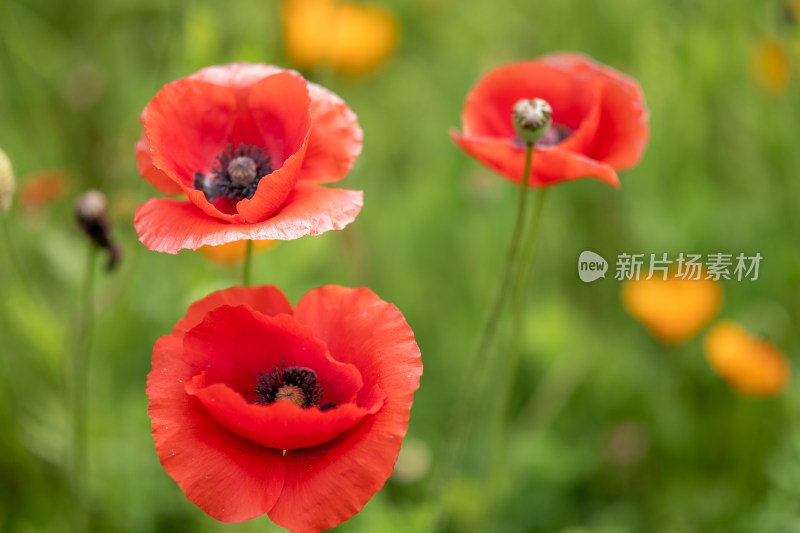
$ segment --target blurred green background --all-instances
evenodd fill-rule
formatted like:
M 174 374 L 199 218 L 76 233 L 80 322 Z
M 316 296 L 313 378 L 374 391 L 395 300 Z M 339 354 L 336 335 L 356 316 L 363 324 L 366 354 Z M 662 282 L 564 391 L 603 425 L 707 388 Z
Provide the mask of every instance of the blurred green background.
M 604 0 L 525 2 L 510 0 L 385 0 L 400 22 L 400 41 L 396 52 L 373 72 L 353 78 L 325 68 L 303 73 L 340 94 L 357 114 L 365 133 L 363 153 L 341 187 L 365 190 L 362 215 L 345 230 L 283 243 L 255 257 L 254 280 L 279 286 L 293 302 L 319 284 L 365 285 L 403 311 L 422 349 L 425 372 L 412 411 L 403 476 L 392 478 L 361 512 L 336 530 L 351 532 L 429 531 L 436 506 L 429 492 L 431 469 L 440 462 L 445 427 L 490 298 L 497 287 L 513 216 L 516 189 L 463 154 L 449 141 L 448 129 L 459 126 L 463 99 L 478 77 L 499 63 L 564 50 L 581 51 L 639 80 L 649 105 L 652 133 L 643 163 L 622 175 L 621 191 L 590 179 L 558 186 L 549 193 L 526 320 L 522 362 L 512 391 L 512 429 L 501 437 L 506 467 L 485 483 L 486 455 L 476 447 L 447 493 L 448 530 L 575 533 L 800 532 L 800 399 L 795 381 L 776 399 L 741 398 L 709 368 L 702 351 L 702 334 L 675 348 L 661 345 L 621 307 L 619 282 L 611 276 L 589 285 L 576 276 L 577 255 L 589 248 L 611 260 L 619 253 L 762 253 L 759 280 L 724 283 L 725 303 L 719 317 L 734 319 L 780 348 L 793 362 L 800 349 L 800 179 L 798 80 L 800 29 L 788 5 L 778 1 Z M 69 377 L 87 244 L 73 222 L 72 205 L 77 193 L 92 186 L 108 194 L 114 234 L 124 253 L 119 270 L 97 278 L 97 315 L 89 375 L 88 488 L 92 531 L 279 531 L 266 517 L 242 524 L 219 524 L 189 502 L 159 464 L 150 433 L 145 384 L 154 340 L 170 331 L 192 301 L 239 281 L 240 268 L 220 266 L 189 250 L 174 256 L 151 252 L 139 243 L 131 223 L 135 207 L 156 193 L 137 173 L 133 147 L 141 132 L 138 114 L 163 84 L 209 65 L 241 60 L 286 65 L 279 2 L 212 2 L 0 0 L 0 146 L 12 159 L 20 191 L 4 226 L 0 267 L 0 530 L 14 532 L 66 530 L 71 505 L 66 462 L 70 431 Z M 788 86 L 760 79 L 757 58 L 766 39 L 783 49 Z M 493 422 L 479 419 L 469 438 L 475 447 L 492 438 Z M 32 201 L 20 192 L 44 173 L 55 178 Z

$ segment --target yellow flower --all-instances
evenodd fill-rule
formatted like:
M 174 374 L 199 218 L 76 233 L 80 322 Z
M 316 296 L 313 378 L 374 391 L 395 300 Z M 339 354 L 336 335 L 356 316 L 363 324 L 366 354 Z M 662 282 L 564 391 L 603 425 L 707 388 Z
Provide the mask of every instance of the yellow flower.
M 788 363 L 784 355 L 770 344 L 751 335 L 734 322 L 726 321 L 715 325 L 707 335 L 705 341 L 705 354 L 714 370 L 741 394 L 755 396 L 774 396 L 782 390 L 788 380 L 790 372 Z
M 774 38 L 768 37 L 760 42 L 756 48 L 754 55 L 753 68 L 758 82 L 766 89 L 774 94 L 781 95 L 785 93 L 788 85 L 790 74 L 790 61 L 788 55 L 780 41 Z
M 309 70 L 323 64 L 328 65 L 335 70 L 348 74 L 362 74 L 373 70 L 391 54 L 397 45 L 399 33 L 399 26 L 396 16 L 384 7 L 372 4 L 359 4 L 334 0 L 285 0 L 283 6 L 283 21 L 286 49 L 290 60 L 296 67 Z
M 216 246 L 203 246 L 198 249 L 201 253 L 209 259 L 220 264 L 229 265 L 242 261 L 246 252 L 247 240 L 239 240 Z M 270 240 L 257 240 L 253 242 L 253 251 L 257 252 L 269 249 L 276 245 L 278 241 Z
M 719 310 L 722 298 L 722 291 L 718 282 L 704 279 L 694 280 L 675 277 L 671 273 L 666 280 L 656 276 L 648 280 L 637 280 L 625 282 L 622 289 L 622 300 L 629 313 L 643 323 L 653 336 L 667 343 L 680 343 L 690 338 L 712 319 Z

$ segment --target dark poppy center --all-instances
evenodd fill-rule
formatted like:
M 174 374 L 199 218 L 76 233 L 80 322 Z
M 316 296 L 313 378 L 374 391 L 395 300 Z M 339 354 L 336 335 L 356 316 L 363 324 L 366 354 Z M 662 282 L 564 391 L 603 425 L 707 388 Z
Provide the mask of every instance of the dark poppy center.
M 252 198 L 255 193 L 261 178 L 273 172 L 270 156 L 266 154 L 264 149 L 253 145 L 240 143 L 236 149 L 230 144 L 221 153 L 216 156 L 214 165 L 210 174 L 195 173 L 193 187 L 203 192 L 207 200 L 211 201 L 224 197 L 233 202 Z
M 257 377 L 257 384 L 254 390 L 256 397 L 253 402 L 262 405 L 267 405 L 277 401 L 289 401 L 301 407 L 305 408 L 316 406 L 322 410 L 326 410 L 336 406 L 330 402 L 321 405 L 323 393 L 320 382 L 318 381 L 316 372 L 309 368 L 292 365 L 287 368 L 283 362 L 269 373 L 259 373 Z

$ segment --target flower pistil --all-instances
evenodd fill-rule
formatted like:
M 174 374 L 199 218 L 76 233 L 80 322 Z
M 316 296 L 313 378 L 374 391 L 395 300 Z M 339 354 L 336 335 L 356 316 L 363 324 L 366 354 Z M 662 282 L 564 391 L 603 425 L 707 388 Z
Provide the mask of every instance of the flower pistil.
M 254 195 L 261 179 L 265 176 L 273 172 L 270 156 L 266 154 L 264 149 L 253 145 L 239 143 L 238 147 L 234 150 L 232 145 L 228 145 L 217 157 L 210 176 L 199 172 L 195 173 L 193 185 L 195 189 L 202 191 L 209 202 L 221 197 L 225 197 L 232 202 L 237 202 L 243 199 L 251 199 Z
M 317 406 L 323 411 L 336 406 L 330 402 L 320 405 L 323 397 L 323 391 L 315 371 L 308 368 L 297 366 L 293 363 L 288 369 L 282 361 L 271 373 L 258 373 L 257 384 L 254 390 L 256 396 L 254 403 L 262 405 L 267 405 L 277 401 L 289 401 L 303 408 Z

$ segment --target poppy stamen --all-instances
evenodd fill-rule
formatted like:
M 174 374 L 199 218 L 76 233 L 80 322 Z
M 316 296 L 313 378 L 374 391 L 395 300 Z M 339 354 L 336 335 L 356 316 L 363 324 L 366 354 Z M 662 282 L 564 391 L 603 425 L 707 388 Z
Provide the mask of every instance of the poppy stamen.
M 193 187 L 203 192 L 208 202 L 224 197 L 233 202 L 237 202 L 243 199 L 251 199 L 255 193 L 261 179 L 267 175 L 273 172 L 270 156 L 266 154 L 264 149 L 253 145 L 240 143 L 235 150 L 230 144 L 217 156 L 210 175 L 195 173 Z
M 296 366 L 294 362 L 287 368 L 283 361 L 270 373 L 259 373 L 257 377 L 257 384 L 254 390 L 256 397 L 254 403 L 262 405 L 267 405 L 277 401 L 289 401 L 301 407 L 305 408 L 316 406 L 323 410 L 336 406 L 328 402 L 320 406 L 323 395 L 323 391 L 314 371 L 308 368 Z

